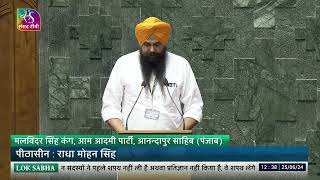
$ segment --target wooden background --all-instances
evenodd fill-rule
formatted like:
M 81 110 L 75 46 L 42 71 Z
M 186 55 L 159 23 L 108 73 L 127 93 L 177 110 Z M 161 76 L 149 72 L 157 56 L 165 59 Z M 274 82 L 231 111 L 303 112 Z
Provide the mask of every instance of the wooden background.
M 17 30 L 16 25 L 16 8 L 30 8 L 37 9 L 38 5 L 38 0 L 0 0 L 0 84 L 1 82 L 0 89 L 0 179 L 10 179 L 10 134 L 38 134 L 38 50 L 38 32 L 22 32 Z

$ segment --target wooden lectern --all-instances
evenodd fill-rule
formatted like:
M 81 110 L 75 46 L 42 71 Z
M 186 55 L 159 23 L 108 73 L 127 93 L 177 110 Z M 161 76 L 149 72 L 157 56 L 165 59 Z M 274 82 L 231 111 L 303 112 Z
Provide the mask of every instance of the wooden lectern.
M 156 180 L 164 180 L 162 179 L 169 180 L 191 180 L 191 174 L 189 173 L 182 174 L 176 175 L 168 174 L 162 173 L 164 174 L 151 175 L 153 174 L 147 175 L 142 175 L 130 173 L 118 173 L 118 179 L 121 180 L 151 180 L 149 179 Z M 192 130 L 125 130 L 127 131 L 119 132 L 119 134 L 153 134 L 151 135 L 158 134 L 192 134 Z

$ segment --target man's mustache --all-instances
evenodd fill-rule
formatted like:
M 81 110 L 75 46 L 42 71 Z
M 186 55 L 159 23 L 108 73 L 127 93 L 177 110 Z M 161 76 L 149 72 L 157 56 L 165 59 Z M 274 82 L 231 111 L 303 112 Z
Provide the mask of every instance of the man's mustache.
M 148 53 L 147 55 L 152 56 L 161 56 L 161 53 L 151 52 L 152 53 Z
M 150 58 L 159 57 L 163 57 L 163 54 L 161 53 L 144 53 L 146 54 L 142 53 L 142 56 L 147 57 L 152 57 Z

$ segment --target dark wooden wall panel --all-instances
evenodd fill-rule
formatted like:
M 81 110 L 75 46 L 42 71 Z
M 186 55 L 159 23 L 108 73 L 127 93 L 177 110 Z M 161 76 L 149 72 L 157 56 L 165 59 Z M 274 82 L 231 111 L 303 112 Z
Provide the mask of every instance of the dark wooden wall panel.
M 16 106 L 15 104 L 16 115 L 15 132 L 19 134 L 32 134 L 38 132 L 38 83 L 38 66 L 37 68 L 38 61 L 37 32 L 26 32 L 28 31 L 21 32 L 15 28 L 15 82 Z M 36 2 L 32 0 L 16 0 L 15 7 L 18 8 L 32 8 L 36 9 Z
M 33 0 L 0 0 L 0 83 L 1 81 L 0 90 L 0 179 L 10 179 L 10 134 L 38 134 L 38 39 L 37 32 L 21 32 L 16 29 L 16 8 L 37 8 L 37 1 Z
M 14 59 L 13 42 L 14 36 L 12 27 L 14 26 L 8 27 L 8 24 L 13 24 L 13 3 L 9 0 L 2 0 L 0 3 L 0 55 L 0 83 L 1 81 L 0 90 L 0 139 L 0 175 L 1 179 L 9 179 L 9 173 L 10 171 L 8 162 L 10 161 L 9 142 L 10 131 L 11 127 L 10 123 L 13 122 L 14 116 Z

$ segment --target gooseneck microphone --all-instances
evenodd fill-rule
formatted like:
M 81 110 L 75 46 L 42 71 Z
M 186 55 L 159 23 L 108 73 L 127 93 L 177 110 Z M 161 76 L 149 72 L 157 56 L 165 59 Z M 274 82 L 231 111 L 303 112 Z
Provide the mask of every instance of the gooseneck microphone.
M 169 88 L 169 84 L 167 79 L 165 77 L 163 80 L 163 84 L 165 85 L 167 90 L 172 102 L 173 102 L 176 108 L 181 116 L 183 123 L 183 130 L 185 130 L 185 124 L 184 120 L 183 115 L 180 111 L 173 99 L 171 95 L 168 86 Z
M 146 87 L 146 84 L 144 80 L 141 85 L 141 89 L 139 94 L 131 110 L 130 111 L 126 120 L 126 124 L 125 129 L 128 130 L 128 120 L 131 114 L 131 113 L 133 110 L 141 94 L 143 89 Z

